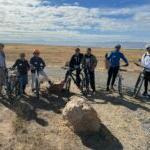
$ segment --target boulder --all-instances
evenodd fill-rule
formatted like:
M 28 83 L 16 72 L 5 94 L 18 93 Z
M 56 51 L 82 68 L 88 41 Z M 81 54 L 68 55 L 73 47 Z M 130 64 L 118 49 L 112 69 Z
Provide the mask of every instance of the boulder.
M 67 126 L 71 128 L 74 132 L 79 133 L 86 133 L 97 132 L 99 131 L 101 122 L 99 118 L 98 117 L 97 113 L 94 109 L 85 99 L 81 97 L 73 96 L 72 98 L 71 96 L 71 101 L 68 102 L 63 111 L 63 119 L 64 119 Z

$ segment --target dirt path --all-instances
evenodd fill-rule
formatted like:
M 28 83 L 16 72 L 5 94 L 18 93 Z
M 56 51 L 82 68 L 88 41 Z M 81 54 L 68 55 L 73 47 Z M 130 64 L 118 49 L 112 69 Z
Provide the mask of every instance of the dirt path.
M 95 96 L 90 96 L 87 98 L 90 104 L 94 107 L 102 121 L 105 127 L 106 133 L 113 138 L 111 143 L 107 141 L 104 143 L 101 142 L 106 140 L 105 138 L 98 134 L 89 136 L 83 135 L 77 135 L 73 133 L 66 127 L 65 127 L 62 119 L 61 112 L 65 105 L 69 99 L 69 97 L 76 93 L 80 94 L 79 93 L 74 85 L 72 91 L 70 95 L 58 92 L 48 95 L 45 93 L 42 94 L 40 100 L 37 101 L 33 95 L 29 95 L 14 103 L 11 102 L 6 99 L 0 98 L 1 105 L 0 106 L 0 149 L 5 150 L 42 150 L 40 149 L 49 150 L 85 150 L 89 149 L 100 150 L 123 150 L 121 149 L 130 150 L 150 150 L 150 145 L 149 141 L 150 137 L 150 101 L 142 101 L 133 99 L 127 92 L 124 98 L 120 98 L 117 93 L 111 94 L 104 91 L 104 86 L 105 82 L 106 74 L 97 72 L 97 80 L 98 86 L 97 92 Z M 50 76 L 59 80 L 63 77 L 65 72 L 56 68 L 48 72 Z M 134 74 L 128 74 L 128 79 L 125 83 L 127 87 L 133 85 L 136 79 Z

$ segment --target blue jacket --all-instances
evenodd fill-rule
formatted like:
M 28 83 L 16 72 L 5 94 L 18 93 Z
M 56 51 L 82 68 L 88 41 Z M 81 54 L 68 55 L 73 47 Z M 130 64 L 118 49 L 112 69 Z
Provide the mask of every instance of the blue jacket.
M 110 67 L 119 67 L 120 66 L 120 62 L 121 58 L 126 64 L 128 64 L 128 60 L 127 59 L 124 55 L 124 54 L 119 51 L 115 51 L 117 50 L 113 51 L 107 56 L 107 58 L 110 64 Z

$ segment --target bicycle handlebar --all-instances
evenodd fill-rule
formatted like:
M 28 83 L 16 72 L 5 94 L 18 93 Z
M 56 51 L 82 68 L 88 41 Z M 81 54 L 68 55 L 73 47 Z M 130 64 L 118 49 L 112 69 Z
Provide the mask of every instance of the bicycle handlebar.
M 150 72 L 150 69 L 143 66 L 137 63 L 133 63 L 139 67 L 143 68 L 145 70 L 149 70 Z

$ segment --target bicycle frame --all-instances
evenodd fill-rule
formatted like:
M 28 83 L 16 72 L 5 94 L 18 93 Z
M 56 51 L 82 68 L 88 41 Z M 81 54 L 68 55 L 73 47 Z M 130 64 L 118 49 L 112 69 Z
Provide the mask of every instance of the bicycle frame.
M 122 97 L 123 95 L 123 87 L 122 82 L 124 78 L 123 77 L 121 73 L 122 72 L 126 72 L 128 70 L 121 69 L 120 68 L 117 76 L 118 78 L 118 91 L 120 96 Z
M 137 98 L 137 96 L 138 96 L 143 84 L 144 80 L 144 74 L 146 70 L 150 70 L 150 69 L 147 68 L 142 66 L 143 65 L 138 65 L 140 64 L 135 63 L 136 65 L 142 68 L 143 68 L 143 70 L 140 74 L 136 82 L 134 90 L 134 97 Z
M 83 92 L 83 86 L 84 86 L 83 84 L 84 80 L 83 82 L 84 78 L 83 69 L 81 69 L 80 75 L 81 81 L 80 85 L 81 85 L 79 88 L 79 86 L 76 80 L 76 74 L 73 72 L 77 70 L 73 69 L 69 72 L 67 79 L 66 85 L 66 89 L 69 93 L 70 86 L 71 84 L 71 80 L 73 80 L 73 81 L 76 85 L 79 89 L 80 88 L 81 92 Z M 65 68 L 62 69 L 69 69 L 65 67 Z
M 9 71 L 12 71 L 9 69 L 7 69 L 6 74 L 6 86 L 5 84 L 6 88 L 5 89 L 8 97 L 12 99 L 14 94 L 15 98 L 19 97 L 17 96 L 22 96 L 23 92 L 20 88 L 21 86 L 20 87 L 19 76 L 18 75 L 13 73 L 14 74 L 9 74 Z

